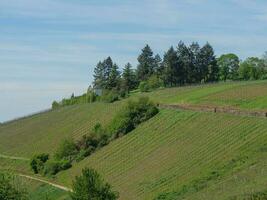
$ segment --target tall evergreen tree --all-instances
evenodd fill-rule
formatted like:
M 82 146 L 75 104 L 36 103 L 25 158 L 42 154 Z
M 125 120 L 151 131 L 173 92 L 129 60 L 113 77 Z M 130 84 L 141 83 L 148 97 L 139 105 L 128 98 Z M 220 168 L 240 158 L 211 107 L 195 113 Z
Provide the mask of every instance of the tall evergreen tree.
M 104 78 L 104 89 L 108 89 L 109 87 L 109 79 L 113 66 L 114 65 L 112 60 L 111 57 L 109 57 L 103 61 Z
M 194 68 L 192 60 L 193 56 L 192 53 L 188 47 L 181 41 L 180 41 L 177 48 L 177 52 L 178 60 L 180 64 L 181 65 L 184 72 L 181 76 L 183 77 L 183 83 L 193 83 L 194 77 L 194 72 L 193 68 Z
M 203 81 L 206 82 L 211 82 L 218 81 L 219 77 L 219 67 L 218 67 L 216 58 L 214 54 L 214 51 L 212 47 L 208 42 L 207 44 L 203 46 L 200 50 L 201 67 L 203 71 Z
M 119 89 L 120 83 L 120 72 L 119 72 L 117 64 L 114 63 L 111 68 L 111 70 L 108 77 L 107 78 L 107 82 L 106 89 Z
M 155 59 L 153 56 L 153 52 L 149 46 L 150 45 L 146 45 L 142 50 L 141 54 L 139 55 L 138 60 L 139 63 L 137 67 L 137 72 L 138 80 L 141 81 L 147 80 L 155 71 Z
M 94 70 L 94 79 L 93 84 L 94 88 L 103 88 L 105 83 L 103 82 L 105 82 L 104 69 L 103 64 L 100 60 L 96 66 Z
M 190 46 L 189 48 L 190 52 L 190 55 L 189 53 L 191 60 L 190 64 L 191 68 L 191 73 L 190 71 L 191 77 L 190 75 L 191 81 L 189 82 L 196 83 L 201 82 L 202 76 L 202 74 L 200 62 L 200 47 L 198 43 L 197 42 L 193 42 Z
M 158 77 L 162 77 L 161 76 L 163 72 L 164 68 L 162 61 L 162 60 L 159 54 L 156 54 L 154 59 L 155 65 L 155 70 L 154 68 L 155 73 Z
M 177 54 L 173 47 L 170 47 L 170 48 L 164 55 L 163 63 L 164 67 L 164 72 L 163 76 L 164 84 L 167 86 L 173 86 L 177 85 L 178 82 L 180 82 L 180 77 L 181 79 L 179 72 L 178 67 L 179 69 L 178 63 L 178 59 Z
M 123 70 L 122 77 L 122 86 L 125 90 L 129 92 L 131 90 L 136 88 L 136 82 L 137 84 L 136 75 L 130 63 L 127 63 L 124 68 Z

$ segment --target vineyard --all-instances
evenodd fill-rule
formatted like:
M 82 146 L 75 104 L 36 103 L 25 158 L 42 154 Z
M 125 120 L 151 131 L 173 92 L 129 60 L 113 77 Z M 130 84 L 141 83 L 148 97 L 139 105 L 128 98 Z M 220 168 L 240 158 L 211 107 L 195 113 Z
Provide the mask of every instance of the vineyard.
M 267 126 L 266 119 L 262 119 L 251 117 L 244 117 L 221 114 L 202 113 L 187 111 L 182 112 L 170 110 L 162 110 L 158 116 L 141 126 L 130 134 L 112 143 L 108 146 L 91 157 L 83 161 L 68 171 L 63 172 L 59 175 L 57 180 L 65 184 L 70 185 L 74 176 L 79 174 L 82 168 L 86 166 L 91 166 L 97 169 L 121 194 L 121 199 L 152 199 L 160 195 L 173 195 L 178 198 L 182 197 L 186 197 L 194 199 L 201 199 L 198 194 L 206 195 L 208 199 L 225 199 L 235 195 L 242 195 L 257 190 L 263 190 L 265 186 L 267 171 L 263 166 L 267 161 L 265 157 L 267 152 L 260 150 L 266 146 L 267 132 Z M 254 177 L 246 176 L 249 171 L 254 171 Z M 211 190 L 214 196 L 208 195 Z M 188 188 L 185 192 L 181 192 L 184 188 Z M 227 187 L 230 182 L 232 187 Z M 222 192 L 220 184 L 223 188 L 223 194 Z M 235 182 L 232 181 L 235 175 Z M 222 198 L 217 198 L 219 194 Z
M 34 154 L 44 152 L 50 153 L 54 152 L 62 140 L 70 137 L 77 139 L 90 132 L 96 123 L 99 122 L 107 124 L 121 107 L 123 103 L 108 104 L 97 103 L 93 104 L 88 104 L 66 107 L 68 108 L 63 108 L 44 113 L 20 120 L 5 124 L 0 127 L 0 154 L 21 156 L 29 158 Z
M 204 112 L 196 110 L 167 109 L 163 106 L 155 117 L 139 126 L 132 132 L 112 142 L 89 157 L 78 163 L 74 163 L 73 167 L 56 175 L 51 181 L 65 186 L 70 187 L 74 177 L 79 174 L 84 167 L 92 166 L 120 193 L 120 199 L 193 199 L 248 199 L 255 194 L 262 194 L 266 193 L 267 161 L 267 127 L 266 118 L 225 113 Z M 75 105 L 53 110 L 6 123 L 0 125 L 0 170 L 11 170 L 12 172 L 33 175 L 29 165 L 29 159 L 36 153 L 53 153 L 63 139 L 72 137 L 76 140 L 89 133 L 97 122 L 107 125 L 125 104 L 127 99 L 113 103 L 99 103 Z M 165 106 L 184 105 L 213 108 L 218 106 L 224 109 L 232 108 L 251 112 L 265 112 L 267 108 L 267 81 L 252 81 L 250 82 L 231 82 L 174 88 L 161 89 L 148 93 L 132 93 L 128 99 L 135 99 L 140 96 L 148 96 L 155 102 Z M 43 197 L 50 191 L 53 199 L 60 199 L 66 196 L 65 192 L 42 183 L 36 184 L 35 181 L 23 180 L 29 189 L 33 200 L 38 196 Z
M 196 104 L 201 105 L 216 106 L 233 107 L 241 109 L 258 110 L 267 110 L 267 81 L 252 81 L 250 82 L 231 82 L 227 83 L 211 84 L 196 86 L 189 86 L 185 87 L 164 89 L 154 92 L 146 94 L 157 102 L 163 104 Z

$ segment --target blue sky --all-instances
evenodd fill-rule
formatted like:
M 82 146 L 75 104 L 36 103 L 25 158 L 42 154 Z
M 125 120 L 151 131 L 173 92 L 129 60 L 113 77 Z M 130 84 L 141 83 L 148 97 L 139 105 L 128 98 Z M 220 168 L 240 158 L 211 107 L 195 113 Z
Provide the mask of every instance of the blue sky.
M 121 0 L 0 0 L 0 91 L 1 95 L 0 112 L 0 122 L 50 107 L 51 102 L 71 95 L 71 93 L 80 94 L 85 91 L 92 80 L 92 74 L 95 63 L 110 55 L 115 62 L 122 66 L 129 61 L 135 66 L 137 63 L 136 59 L 142 47 L 147 43 L 151 46 L 154 52 L 162 54 L 171 45 L 176 46 L 181 39 L 187 43 L 197 41 L 202 45 L 208 40 L 214 47 L 217 55 L 229 52 L 236 53 L 243 59 L 249 56 L 261 56 L 267 49 L 267 0 L 225 0 L 221 1 L 207 0 L 140 0 L 131 1 Z

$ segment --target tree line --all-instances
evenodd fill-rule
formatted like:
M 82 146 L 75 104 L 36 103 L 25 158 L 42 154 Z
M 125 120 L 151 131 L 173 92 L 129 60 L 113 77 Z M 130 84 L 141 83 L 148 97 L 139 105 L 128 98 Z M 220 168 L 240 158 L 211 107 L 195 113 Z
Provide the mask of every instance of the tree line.
M 250 57 L 243 61 L 241 61 L 237 55 L 231 53 L 222 55 L 218 59 L 215 55 L 213 47 L 208 43 L 201 47 L 196 41 L 187 46 L 184 42 L 180 41 L 176 48 L 172 46 L 164 53 L 163 58 L 153 52 L 149 45 L 147 45 L 142 49 L 140 54 L 137 59 L 138 64 L 135 70 L 130 63 L 126 64 L 121 73 L 117 64 L 115 64 L 110 56 L 97 64 L 94 70 L 94 76 L 93 87 L 98 89 L 119 91 L 128 93 L 130 91 L 138 88 L 142 91 L 147 91 L 161 86 L 166 87 L 172 87 L 190 84 L 196 84 L 230 80 L 250 80 L 267 79 L 267 52 L 262 58 Z
M 129 62 L 124 66 L 121 71 L 116 63 L 110 57 L 98 62 L 94 69 L 93 80 L 93 87 L 89 87 L 86 93 L 80 96 L 75 96 L 72 94 L 70 98 L 63 99 L 61 102 L 54 101 L 52 105 L 52 109 L 76 104 L 91 103 L 97 101 L 101 101 L 111 103 L 127 96 L 129 92 L 138 89 L 142 92 L 147 92 L 160 87 L 174 87 L 186 85 L 208 83 L 231 80 L 233 81 L 240 80 L 252 80 L 267 79 L 267 51 L 261 58 L 257 57 L 250 57 L 242 61 L 237 55 L 232 53 L 224 54 L 216 58 L 213 47 L 208 43 L 202 46 L 195 42 L 187 46 L 182 40 L 176 47 L 171 46 L 164 54 L 162 59 L 159 54 L 155 54 L 149 45 L 145 45 L 137 59 L 139 64 L 134 68 Z

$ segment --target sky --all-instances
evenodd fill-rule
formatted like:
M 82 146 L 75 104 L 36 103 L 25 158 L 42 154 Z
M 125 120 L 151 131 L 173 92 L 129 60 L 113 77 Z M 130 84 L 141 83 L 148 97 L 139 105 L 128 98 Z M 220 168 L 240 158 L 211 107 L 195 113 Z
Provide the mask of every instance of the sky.
M 149 44 L 155 53 L 162 55 L 171 45 L 176 46 L 181 39 L 187 44 L 196 41 L 203 45 L 208 41 L 214 48 L 217 56 L 227 52 L 235 53 L 242 59 L 251 56 L 261 56 L 267 49 L 267 0 L 223 0 L 219 1 L 211 0 L 137 0 L 133 1 L 121 0 L 0 0 L 0 122 L 9 120 L 45 109 L 50 108 L 52 100 L 59 100 L 72 94 L 78 95 L 84 93 L 93 80 L 93 70 L 97 62 L 109 56 L 122 68 L 128 62 L 137 65 L 137 57 L 144 45 Z

